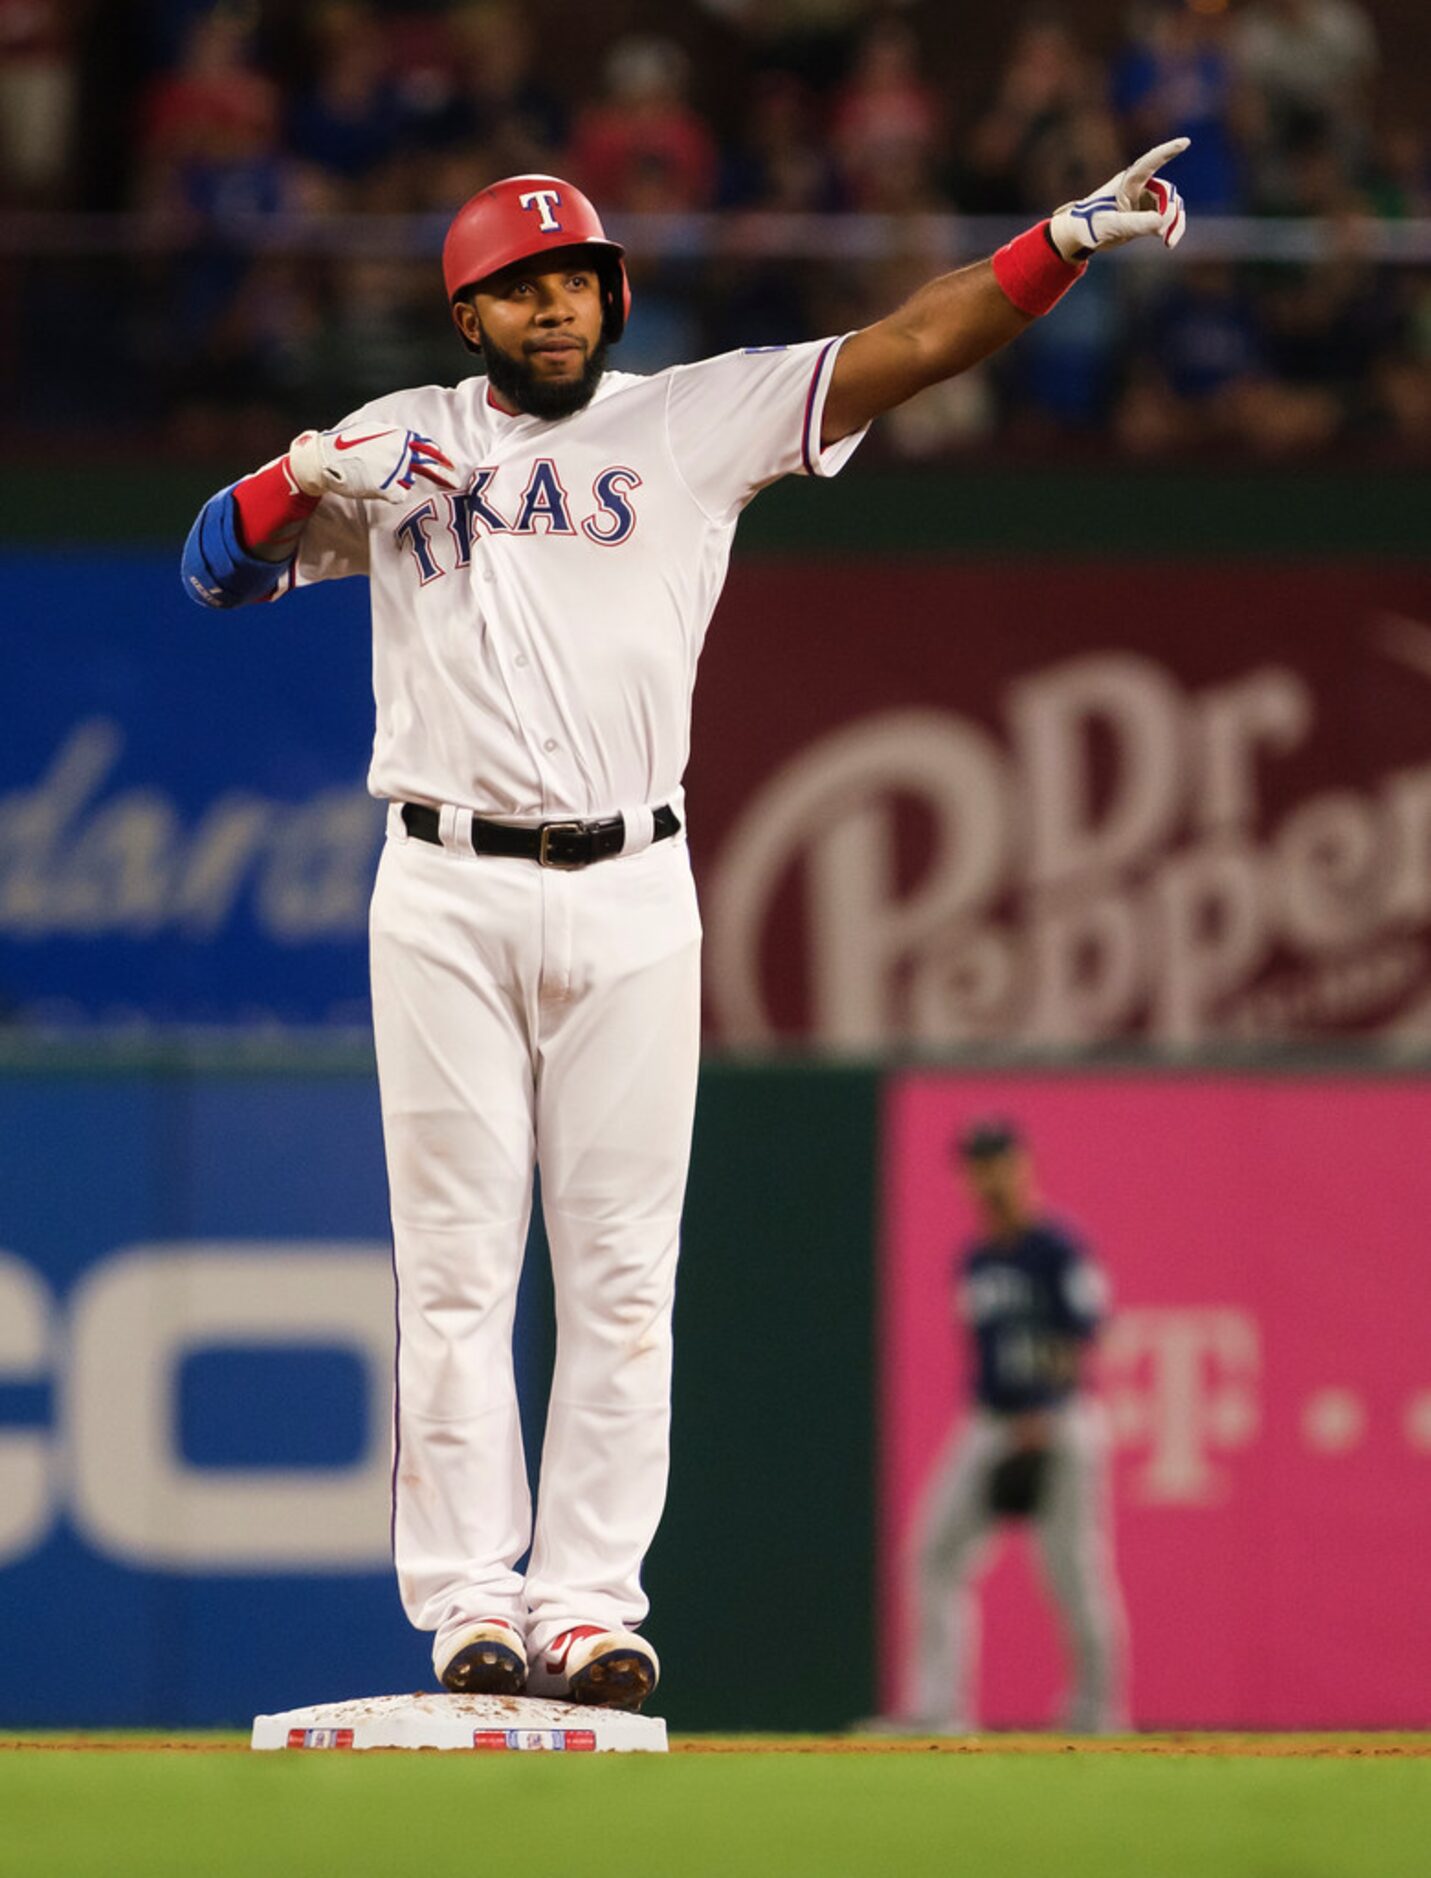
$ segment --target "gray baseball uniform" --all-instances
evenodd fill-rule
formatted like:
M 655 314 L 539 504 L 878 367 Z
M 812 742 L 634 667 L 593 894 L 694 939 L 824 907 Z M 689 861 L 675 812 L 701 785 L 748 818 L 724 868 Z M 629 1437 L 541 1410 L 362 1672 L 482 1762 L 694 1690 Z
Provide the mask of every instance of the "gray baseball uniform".
M 959 1311 L 974 1344 L 973 1413 L 952 1435 L 923 1496 L 914 1561 L 917 1649 L 913 1680 L 914 1720 L 937 1731 L 965 1732 L 971 1725 L 970 1695 L 975 1679 L 978 1621 L 974 1586 L 997 1526 L 1026 1507 L 1048 1582 L 1067 1629 L 1075 1673 L 1064 1724 L 1074 1732 L 1116 1732 L 1126 1727 L 1126 1619 L 1113 1567 L 1107 1442 L 1100 1405 L 1077 1389 L 1074 1351 L 1093 1337 L 1104 1314 L 1104 1282 L 1072 1234 L 1046 1220 L 1016 1234 L 975 1244 L 964 1259 L 958 1285 Z M 1015 1464 L 1012 1497 L 1005 1491 L 1010 1457 L 1031 1444 L 1043 1459 Z

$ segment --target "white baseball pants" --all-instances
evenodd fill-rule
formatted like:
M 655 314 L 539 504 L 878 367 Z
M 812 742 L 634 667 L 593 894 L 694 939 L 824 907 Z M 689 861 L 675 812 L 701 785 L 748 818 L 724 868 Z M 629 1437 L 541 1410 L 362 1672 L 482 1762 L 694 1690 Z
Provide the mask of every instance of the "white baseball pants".
M 444 821 L 444 846 L 409 839 L 393 812 L 370 911 L 373 1006 L 398 1285 L 393 1540 L 402 1604 L 415 1627 L 435 1631 L 434 1661 L 441 1664 L 464 1624 L 498 1615 L 518 1624 L 535 1652 L 573 1621 L 631 1627 L 647 1614 L 639 1570 L 663 1509 L 667 1477 L 673 1293 L 698 1065 L 700 928 L 687 847 L 679 837 L 569 873 L 522 860 L 480 857 Z M 537 1163 L 557 1301 L 557 1354 L 533 1526 L 514 1383 L 511 1333 Z M 515 1567 L 531 1543 L 525 1580 Z
M 1074 1732 L 1115 1732 L 1127 1728 L 1126 1680 L 1127 1624 L 1113 1563 L 1107 1443 L 1101 1409 L 1095 1401 L 1077 1398 L 1052 1412 L 1053 1446 L 1044 1502 L 1031 1520 L 1047 1581 L 1062 1616 L 1073 1659 L 1074 1679 L 1063 1722 Z M 953 1434 L 927 1488 L 920 1514 L 915 1555 L 913 1598 L 917 1627 L 912 1696 L 913 1715 L 933 1727 L 964 1733 L 972 1724 L 969 1701 L 976 1675 L 979 1623 L 974 1587 L 996 1522 L 988 1507 L 989 1474 L 1013 1447 L 1008 1419 L 978 1411 Z

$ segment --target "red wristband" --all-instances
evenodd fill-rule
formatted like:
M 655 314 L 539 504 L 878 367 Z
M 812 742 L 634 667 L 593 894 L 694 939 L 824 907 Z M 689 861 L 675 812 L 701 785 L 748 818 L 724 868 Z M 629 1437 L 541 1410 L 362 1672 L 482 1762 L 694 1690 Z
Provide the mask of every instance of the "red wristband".
M 284 456 L 236 484 L 233 493 L 239 520 L 239 531 L 244 544 L 251 552 L 258 543 L 271 541 L 285 530 L 301 526 L 317 508 L 320 499 L 299 491 L 291 478 L 288 459 Z
M 1049 222 L 1045 221 L 1015 238 L 992 257 L 992 267 L 998 284 L 1014 306 L 1029 316 L 1040 316 L 1049 312 L 1086 270 L 1087 263 L 1073 264 L 1064 260 L 1054 247 L 1048 234 Z

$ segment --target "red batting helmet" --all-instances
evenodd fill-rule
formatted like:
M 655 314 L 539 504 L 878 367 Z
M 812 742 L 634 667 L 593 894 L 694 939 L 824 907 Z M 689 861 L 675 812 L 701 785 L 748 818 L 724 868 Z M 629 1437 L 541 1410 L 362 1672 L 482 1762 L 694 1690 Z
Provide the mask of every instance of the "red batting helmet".
M 462 292 L 504 268 L 548 251 L 578 245 L 596 249 L 605 306 L 604 336 L 611 344 L 620 339 L 630 310 L 631 294 L 621 246 L 608 239 L 594 206 L 580 190 L 556 177 L 533 174 L 502 179 L 477 193 L 462 206 L 449 226 L 443 249 L 444 280 L 450 305 Z

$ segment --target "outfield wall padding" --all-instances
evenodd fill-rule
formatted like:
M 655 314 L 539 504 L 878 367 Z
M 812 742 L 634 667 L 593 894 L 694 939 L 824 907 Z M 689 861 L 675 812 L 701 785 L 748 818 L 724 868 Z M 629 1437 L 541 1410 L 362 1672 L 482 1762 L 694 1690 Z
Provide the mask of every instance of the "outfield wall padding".
M 1032 1131 L 1052 1205 L 1077 1220 L 1108 1267 L 1117 1304 L 1101 1379 L 1115 1434 L 1119 1558 L 1134 1622 L 1134 1717 L 1147 1726 L 1424 1726 L 1431 1646 L 1419 1567 L 1431 1546 L 1431 1360 L 1423 1274 L 1431 1084 L 1423 1076 L 1247 1069 L 1006 1071 L 724 1061 L 704 1070 L 678 1298 L 672 1496 L 646 1572 L 667 1679 L 660 1708 L 679 1729 L 837 1728 L 898 1695 L 903 1545 L 935 1451 L 962 1413 L 959 1341 L 948 1311 L 950 1264 L 971 1223 L 948 1160 L 948 1136 L 972 1114 L 997 1106 Z M 0 1672 L 0 1728 L 241 1725 L 256 1712 L 424 1686 L 426 1646 L 403 1622 L 388 1563 L 389 1242 L 376 1091 L 367 1054 L 250 1044 L 223 1050 L 8 1047 L 0 1073 L 0 1590 L 16 1618 Z M 1060 1680 L 1058 1637 L 1014 1543 L 990 1577 L 983 1715 L 998 1723 L 1050 1721 Z M 529 1255 L 519 1336 L 529 1449 L 537 1452 L 552 1331 L 539 1233 Z

